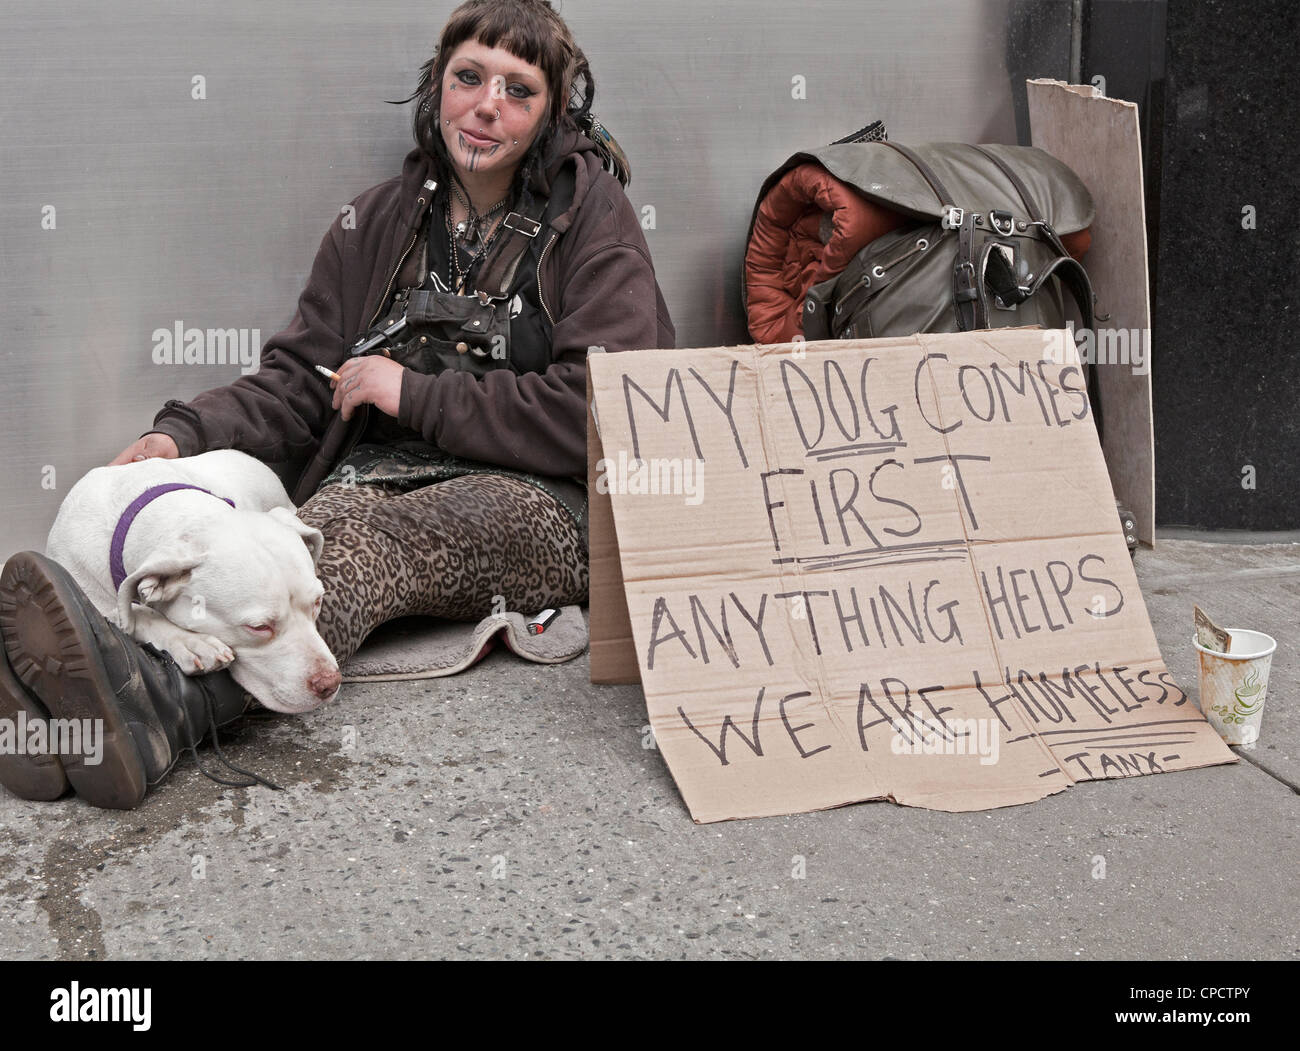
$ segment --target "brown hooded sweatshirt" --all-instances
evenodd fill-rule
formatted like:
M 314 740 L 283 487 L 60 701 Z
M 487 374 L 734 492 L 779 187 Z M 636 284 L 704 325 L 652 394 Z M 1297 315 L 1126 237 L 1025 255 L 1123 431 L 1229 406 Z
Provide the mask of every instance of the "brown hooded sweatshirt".
M 499 368 L 480 378 L 455 370 L 427 376 L 407 369 L 402 382 L 398 421 L 453 455 L 536 474 L 585 480 L 586 360 L 589 346 L 603 346 L 607 352 L 673 346 L 675 335 L 637 216 L 618 181 L 603 170 L 593 143 L 572 127 L 558 133 L 535 189 L 545 195 L 562 164 L 576 166 L 573 204 L 545 231 L 538 277 L 542 303 L 553 325 L 552 362 L 544 372 L 518 374 Z M 188 403 L 172 400 L 156 415 L 152 431 L 171 435 L 183 457 L 223 447 L 237 449 L 269 463 L 289 462 L 297 474 L 291 497 L 300 506 L 362 435 L 373 405 L 345 420 L 333 409 L 330 382 L 313 368 L 319 363 L 335 371 L 390 299 L 402 258 L 415 241 L 430 198 L 423 184 L 434 176 L 431 159 L 418 148 L 406 156 L 402 174 L 361 194 L 341 214 L 324 237 L 292 323 L 264 344 L 258 372 L 202 393 Z

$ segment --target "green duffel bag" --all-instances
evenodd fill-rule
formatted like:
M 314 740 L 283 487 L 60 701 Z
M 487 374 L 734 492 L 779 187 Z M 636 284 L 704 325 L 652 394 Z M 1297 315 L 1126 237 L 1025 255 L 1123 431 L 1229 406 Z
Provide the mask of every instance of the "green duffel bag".
M 934 143 L 908 147 L 893 142 L 840 143 L 796 155 L 768 180 L 769 185 L 791 167 L 813 161 L 869 200 L 916 220 L 867 244 L 839 274 L 812 287 L 804 302 L 803 331 L 805 339 L 866 338 L 1030 325 L 1061 329 L 1066 320 L 1062 289 L 1076 300 L 1084 329 L 1093 329 L 1094 297 L 1086 270 L 1066 249 L 1060 238 L 1089 229 L 1095 214 L 1090 193 L 1070 168 L 1045 152 L 1031 147 Z

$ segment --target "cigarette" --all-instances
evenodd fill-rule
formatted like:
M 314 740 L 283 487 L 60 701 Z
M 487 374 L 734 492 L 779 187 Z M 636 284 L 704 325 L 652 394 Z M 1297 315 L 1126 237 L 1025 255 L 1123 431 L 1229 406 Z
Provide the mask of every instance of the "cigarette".
M 336 373 L 321 365 L 314 366 L 317 371 L 331 380 L 338 382 L 341 381 L 341 377 Z

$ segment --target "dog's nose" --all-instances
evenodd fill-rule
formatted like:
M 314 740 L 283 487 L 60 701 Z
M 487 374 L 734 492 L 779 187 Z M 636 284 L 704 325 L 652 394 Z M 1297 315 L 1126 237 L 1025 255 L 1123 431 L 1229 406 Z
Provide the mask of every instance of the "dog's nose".
M 338 689 L 341 683 L 341 673 L 337 670 L 314 674 L 308 681 L 309 689 L 323 701 L 328 700 Z

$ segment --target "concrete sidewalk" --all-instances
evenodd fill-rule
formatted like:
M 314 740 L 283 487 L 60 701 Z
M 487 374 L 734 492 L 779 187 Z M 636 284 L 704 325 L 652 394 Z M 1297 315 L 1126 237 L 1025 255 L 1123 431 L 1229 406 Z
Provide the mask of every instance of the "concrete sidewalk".
M 1297 959 L 1297 846 L 1300 544 L 1248 545 L 1165 539 L 1137 556 L 1138 579 L 1174 679 L 1196 696 L 1190 605 L 1198 601 L 1222 624 L 1254 627 L 1278 638 L 1260 744 L 1235 765 L 1086 784 L 1027 806 L 956 815 L 875 802 L 789 817 L 694 825 L 658 752 L 642 748 L 647 720 L 640 686 L 592 687 L 585 658 L 550 668 L 497 653 L 458 678 L 348 687 L 342 701 L 308 717 L 254 724 L 226 752 L 233 761 L 285 784 L 286 791 L 224 789 L 197 773 L 191 760 L 135 812 L 98 811 L 74 800 L 34 805 L 0 794 L 0 959 L 546 958 Z

